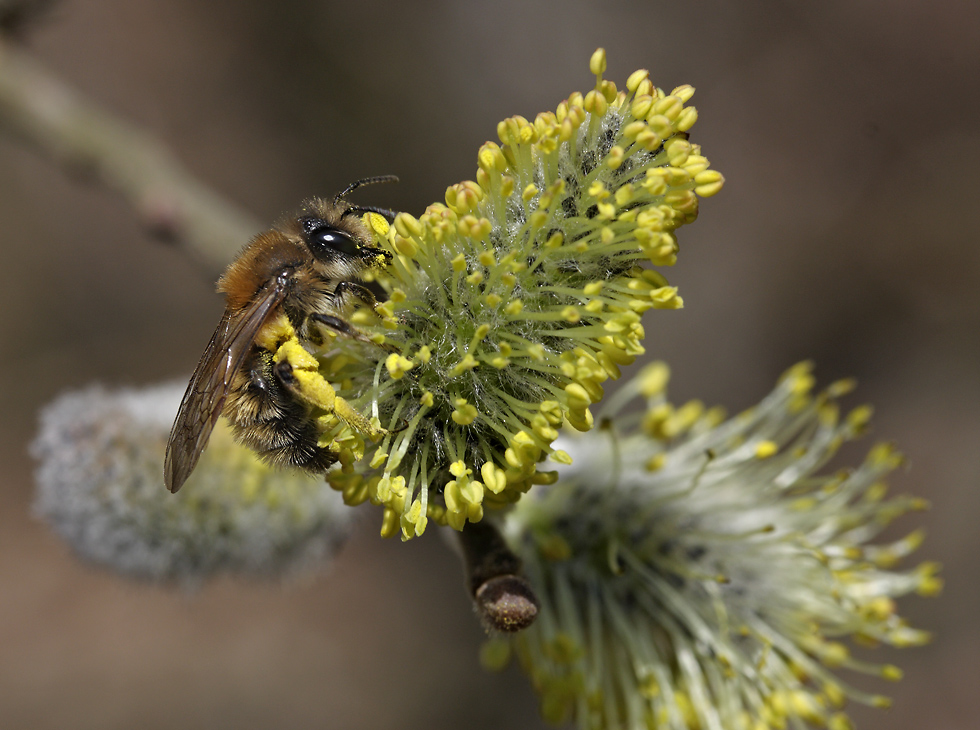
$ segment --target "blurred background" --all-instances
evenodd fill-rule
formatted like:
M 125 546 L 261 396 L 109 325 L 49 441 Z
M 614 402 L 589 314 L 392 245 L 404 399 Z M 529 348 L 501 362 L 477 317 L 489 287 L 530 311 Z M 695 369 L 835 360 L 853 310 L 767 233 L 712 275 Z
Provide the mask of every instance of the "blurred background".
M 860 728 L 975 728 L 980 542 L 980 205 L 980 4 L 966 0 L 834 0 L 811 4 L 767 2 L 496 2 L 418 2 L 62 0 L 27 34 L 26 45 L 50 70 L 92 99 L 159 136 L 194 173 L 262 221 L 270 222 L 312 194 L 331 194 L 355 178 L 384 173 L 401 175 L 401 185 L 375 188 L 358 199 L 418 214 L 448 185 L 475 175 L 477 150 L 505 116 L 551 110 L 572 91 L 591 88 L 588 58 L 597 45 L 608 49 L 609 77 L 621 85 L 633 69 L 647 67 L 658 87 L 694 84 L 700 117 L 692 136 L 728 181 L 722 194 L 704 202 L 700 221 L 680 231 L 681 257 L 670 277 L 686 299 L 686 309 L 648 314 L 647 351 L 672 363 L 674 400 L 697 398 L 737 411 L 760 399 L 788 365 L 812 357 L 822 383 L 853 374 L 861 385 L 850 403 L 876 406 L 874 437 L 898 442 L 911 464 L 892 484 L 930 499 L 933 511 L 899 523 L 896 535 L 924 520 L 930 536 L 916 558 L 942 561 L 947 587 L 941 599 L 907 598 L 901 612 L 937 636 L 927 648 L 870 654 L 907 670 L 899 686 L 851 676 L 857 685 L 896 697 L 890 712 L 851 707 Z M 39 408 L 62 391 L 92 382 L 136 385 L 189 375 L 223 308 L 207 277 L 181 253 L 151 240 L 121 196 L 72 176 L 5 135 L 0 138 L 0 248 L 5 272 L 0 302 L 0 725 L 6 728 L 373 728 L 541 728 L 536 700 L 520 672 L 485 673 L 476 660 L 482 636 L 464 591 L 458 564 L 435 530 L 408 544 L 378 539 L 379 514 L 368 508 L 357 534 L 326 577 L 284 586 L 222 579 L 189 596 L 173 589 L 131 583 L 83 564 L 30 513 L 33 466 L 27 452 Z

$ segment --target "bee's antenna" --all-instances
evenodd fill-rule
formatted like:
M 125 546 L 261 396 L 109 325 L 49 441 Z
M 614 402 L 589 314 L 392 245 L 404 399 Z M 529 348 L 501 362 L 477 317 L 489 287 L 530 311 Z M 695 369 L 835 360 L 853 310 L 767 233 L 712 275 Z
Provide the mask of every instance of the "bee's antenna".
M 381 183 L 394 182 L 398 182 L 399 178 L 394 175 L 380 175 L 361 179 L 351 183 L 342 191 L 335 196 L 334 203 L 337 203 L 353 191 L 362 186 Z
M 398 213 L 393 210 L 376 206 L 366 205 L 349 205 L 341 216 L 352 214 L 362 214 L 366 212 L 373 212 L 383 216 L 391 223 Z

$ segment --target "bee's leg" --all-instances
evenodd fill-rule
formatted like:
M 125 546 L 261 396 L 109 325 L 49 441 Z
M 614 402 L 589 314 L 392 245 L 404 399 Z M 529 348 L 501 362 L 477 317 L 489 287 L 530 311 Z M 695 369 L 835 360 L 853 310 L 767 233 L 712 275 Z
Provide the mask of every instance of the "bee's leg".
M 351 302 L 351 298 L 356 298 L 360 300 L 370 308 L 374 309 L 377 304 L 374 294 L 366 287 L 356 282 L 348 281 L 341 281 L 336 286 L 333 293 L 333 299 L 337 301 L 341 310 L 345 309 Z
M 347 337 L 363 342 L 374 344 L 389 352 L 397 352 L 396 348 L 389 344 L 381 344 L 379 345 L 366 335 L 342 319 L 338 317 L 320 313 L 312 313 L 309 317 L 309 319 Z
M 317 360 L 311 355 L 294 339 L 283 344 L 274 355 L 274 371 L 279 381 L 299 399 L 334 416 L 355 431 L 373 438 L 389 433 L 373 421 L 357 411 L 345 400 L 337 395 L 334 389 L 319 372 Z
M 369 338 L 358 330 L 342 319 L 338 317 L 317 312 L 315 312 L 309 315 L 309 319 L 347 337 L 365 342 L 372 342 Z

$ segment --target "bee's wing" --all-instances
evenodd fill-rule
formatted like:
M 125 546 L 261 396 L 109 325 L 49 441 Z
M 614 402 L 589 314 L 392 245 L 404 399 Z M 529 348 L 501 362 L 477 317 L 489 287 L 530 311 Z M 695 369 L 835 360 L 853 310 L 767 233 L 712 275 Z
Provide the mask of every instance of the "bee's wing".
M 184 395 L 167 444 L 164 469 L 166 486 L 172 492 L 177 492 L 191 473 L 205 447 L 221 413 L 235 374 L 242 365 L 260 330 L 284 299 L 287 291 L 288 276 L 281 275 L 268 283 L 248 307 L 233 316 L 227 309 L 201 358 Z

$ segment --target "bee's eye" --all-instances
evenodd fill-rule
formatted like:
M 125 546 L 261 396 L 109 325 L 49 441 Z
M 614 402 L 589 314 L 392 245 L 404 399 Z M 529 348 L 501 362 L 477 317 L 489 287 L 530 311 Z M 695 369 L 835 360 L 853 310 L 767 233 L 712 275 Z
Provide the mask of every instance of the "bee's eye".
M 360 248 L 352 236 L 320 219 L 316 218 L 304 218 L 300 221 L 306 236 L 307 243 L 313 254 L 319 258 L 333 258 L 338 254 L 353 256 L 359 255 Z

